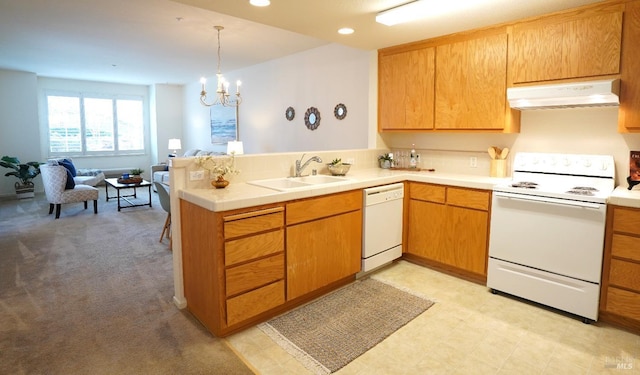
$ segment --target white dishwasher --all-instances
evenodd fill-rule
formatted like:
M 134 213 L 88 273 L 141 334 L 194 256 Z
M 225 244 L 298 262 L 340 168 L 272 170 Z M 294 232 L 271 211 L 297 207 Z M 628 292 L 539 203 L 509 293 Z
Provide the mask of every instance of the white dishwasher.
M 404 193 L 404 183 L 398 183 L 365 189 L 363 196 L 364 202 L 363 229 L 362 272 L 367 272 L 392 261 L 402 256 L 403 201 Z

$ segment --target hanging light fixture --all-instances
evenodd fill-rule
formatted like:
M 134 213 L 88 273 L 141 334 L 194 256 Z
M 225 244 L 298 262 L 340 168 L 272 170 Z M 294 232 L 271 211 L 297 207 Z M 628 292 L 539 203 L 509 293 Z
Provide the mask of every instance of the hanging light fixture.
M 220 105 L 230 107 L 237 107 L 241 102 L 240 87 L 241 83 L 238 79 L 236 89 L 235 98 L 232 98 L 228 91 L 229 87 L 229 82 L 221 75 L 220 66 L 221 62 L 220 31 L 225 28 L 222 26 L 213 26 L 217 31 L 217 40 L 218 44 L 217 51 L 217 84 L 216 95 L 213 102 L 207 103 L 206 78 L 202 77 L 200 81 L 202 85 L 202 89 L 200 97 L 201 105 L 208 106 Z

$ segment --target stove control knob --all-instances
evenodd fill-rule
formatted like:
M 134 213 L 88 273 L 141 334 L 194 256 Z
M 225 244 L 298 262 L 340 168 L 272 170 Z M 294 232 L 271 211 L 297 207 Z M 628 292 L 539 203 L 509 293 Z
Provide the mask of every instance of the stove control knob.
M 587 159 L 583 159 L 583 163 L 584 167 L 590 167 L 592 164 L 591 160 Z
M 570 162 L 569 158 L 565 157 L 562 162 L 564 166 L 570 166 L 571 163 Z

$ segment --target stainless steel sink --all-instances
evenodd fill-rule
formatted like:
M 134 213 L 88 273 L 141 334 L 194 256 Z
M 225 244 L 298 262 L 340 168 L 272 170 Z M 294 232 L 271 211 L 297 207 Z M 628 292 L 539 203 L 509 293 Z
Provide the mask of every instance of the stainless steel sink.
M 246 183 L 253 185 L 259 186 L 279 191 L 287 191 L 308 189 L 324 185 L 336 184 L 351 181 L 348 178 L 324 175 L 310 175 L 312 176 L 296 177 L 289 177 L 269 179 L 249 181 Z

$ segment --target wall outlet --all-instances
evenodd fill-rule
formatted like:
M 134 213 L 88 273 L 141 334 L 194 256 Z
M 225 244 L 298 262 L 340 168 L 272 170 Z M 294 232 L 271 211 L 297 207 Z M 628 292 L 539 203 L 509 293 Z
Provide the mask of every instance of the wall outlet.
M 477 157 L 470 157 L 469 162 L 469 166 L 472 168 L 477 168 Z
M 346 158 L 344 162 L 348 164 L 354 165 L 355 163 L 355 158 Z
M 205 179 L 204 178 L 204 171 L 202 170 L 199 170 L 195 171 L 190 171 L 190 181 L 201 180 Z

